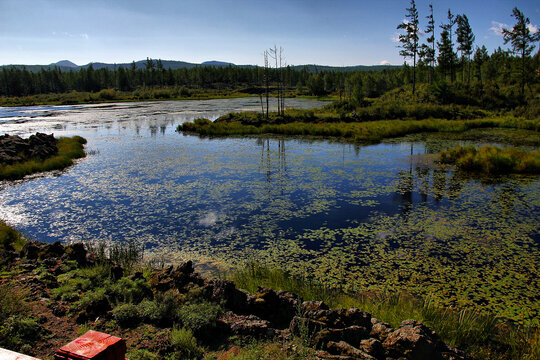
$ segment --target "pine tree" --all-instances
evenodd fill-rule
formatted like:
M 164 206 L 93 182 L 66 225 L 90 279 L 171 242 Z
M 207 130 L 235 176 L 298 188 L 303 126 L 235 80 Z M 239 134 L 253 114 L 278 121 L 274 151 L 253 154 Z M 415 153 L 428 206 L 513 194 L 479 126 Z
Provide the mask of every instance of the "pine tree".
M 473 60 L 475 67 L 475 76 L 482 85 L 483 80 L 482 73 L 482 68 L 483 64 L 487 62 L 489 59 L 489 55 L 486 47 L 484 44 L 481 48 L 477 48 L 477 49 L 473 58 Z
M 448 13 L 448 23 L 440 26 L 443 31 L 441 33 L 441 42 L 437 43 L 439 50 L 439 54 L 438 59 L 439 65 L 443 68 L 443 72 L 446 77 L 447 71 L 450 75 L 451 82 L 455 81 L 454 80 L 454 66 L 457 61 L 457 56 L 454 51 L 454 46 L 452 38 L 452 30 L 455 23 L 455 18 L 449 8 Z
M 468 78 L 467 83 L 470 83 L 470 57 L 472 53 L 473 44 L 475 40 L 475 36 L 472 31 L 467 17 L 464 13 L 463 15 L 457 15 L 457 42 L 459 43 L 458 50 L 461 51 L 462 71 L 462 81 L 464 81 L 464 70 L 465 57 L 467 57 L 468 67 Z
M 407 8 L 406 20 L 397 26 L 397 30 L 403 30 L 407 33 L 399 35 L 399 39 L 401 46 L 400 55 L 406 58 L 413 58 L 413 76 L 412 80 L 413 84 L 413 94 L 415 93 L 416 77 L 416 61 L 419 48 L 418 44 L 419 38 L 419 27 L 418 12 L 414 0 L 411 0 L 411 7 Z
M 433 79 L 433 74 L 435 66 L 435 25 L 433 13 L 433 7 L 431 3 L 429 6 L 430 10 L 430 14 L 425 18 L 428 19 L 428 24 L 425 31 L 426 35 L 430 35 L 426 38 L 427 44 L 423 44 L 421 47 L 422 56 L 423 60 L 427 63 L 430 68 L 429 79 L 429 83 L 432 83 Z
M 523 13 L 516 7 L 514 7 L 512 15 L 517 21 L 512 30 L 503 29 L 503 34 L 504 44 L 511 42 L 514 53 L 520 54 L 521 60 L 521 95 L 523 98 L 525 85 L 527 81 L 526 77 L 527 73 L 526 64 L 527 59 L 535 48 L 534 42 L 540 41 L 540 30 L 532 34 L 529 28 L 530 19 L 525 17 Z

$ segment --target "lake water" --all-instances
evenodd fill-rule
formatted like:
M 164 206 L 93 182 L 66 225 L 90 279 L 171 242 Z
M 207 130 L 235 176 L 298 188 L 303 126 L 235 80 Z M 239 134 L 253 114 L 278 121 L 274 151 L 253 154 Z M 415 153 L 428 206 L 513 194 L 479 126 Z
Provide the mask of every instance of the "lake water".
M 410 137 L 364 146 L 297 138 L 262 137 L 208 139 L 175 133 L 176 125 L 200 117 L 214 118 L 231 111 L 257 111 L 261 108 L 257 98 L 245 99 L 132 103 L 60 107 L 0 108 L 0 131 L 25 136 L 40 131 L 60 136 L 79 135 L 87 138 L 87 157 L 66 171 L 17 182 L 0 182 L 0 217 L 32 238 L 44 241 L 133 241 L 145 247 L 148 254 L 170 262 L 187 259 L 224 268 L 252 261 L 280 267 L 297 275 L 320 279 L 330 286 L 338 286 L 348 290 L 405 291 L 430 296 L 446 305 L 483 310 L 529 324 L 538 324 L 540 298 L 537 271 L 540 266 L 539 244 L 540 184 L 538 177 L 509 176 L 488 182 L 434 166 L 424 155 L 464 142 L 433 135 Z M 310 100 L 289 100 L 287 106 L 310 108 L 324 103 Z

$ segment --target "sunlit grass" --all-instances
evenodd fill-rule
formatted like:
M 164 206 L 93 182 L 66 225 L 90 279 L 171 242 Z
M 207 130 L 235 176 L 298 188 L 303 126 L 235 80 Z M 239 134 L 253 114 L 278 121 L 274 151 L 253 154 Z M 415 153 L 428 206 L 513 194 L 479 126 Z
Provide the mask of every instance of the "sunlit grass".
M 191 123 L 185 123 L 178 126 L 178 131 L 193 132 L 203 136 L 252 135 L 272 134 L 281 135 L 295 135 L 321 137 L 334 137 L 356 142 L 378 142 L 385 138 L 389 138 L 424 132 L 443 132 L 458 133 L 477 128 L 511 128 L 538 131 L 540 124 L 540 120 L 528 120 L 510 117 L 477 119 L 478 120 L 450 120 L 438 119 L 416 120 L 389 120 L 358 122 L 342 122 L 324 121 L 324 115 L 302 111 L 298 115 L 281 118 L 284 123 L 279 123 L 279 118 L 273 118 L 269 123 L 261 122 L 259 114 L 229 114 L 213 122 L 201 120 Z
M 478 148 L 471 145 L 465 147 L 459 146 L 440 153 L 440 163 L 455 164 L 458 168 L 469 171 L 482 172 L 490 174 L 525 173 L 532 174 L 540 174 L 540 151 L 525 151 L 513 148 L 502 149 L 495 146 L 485 146 Z
M 61 170 L 72 165 L 74 159 L 85 157 L 84 146 L 86 140 L 78 135 L 70 138 L 59 138 L 57 143 L 58 153 L 55 155 L 44 160 L 34 159 L 9 165 L 5 164 L 0 164 L 0 180 L 6 179 L 11 180 L 21 179 L 25 176 L 35 173 L 56 170 Z

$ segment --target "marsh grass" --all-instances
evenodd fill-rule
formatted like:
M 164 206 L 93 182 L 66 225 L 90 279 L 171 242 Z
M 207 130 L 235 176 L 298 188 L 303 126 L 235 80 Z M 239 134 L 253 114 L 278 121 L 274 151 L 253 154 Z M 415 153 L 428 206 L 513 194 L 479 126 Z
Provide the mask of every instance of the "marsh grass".
M 26 241 L 24 237 L 16 230 L 5 223 L 4 221 L 0 220 L 0 250 L 11 250 L 20 251 L 24 245 Z M 0 260 L 0 264 L 3 262 Z
M 468 171 L 481 172 L 491 174 L 504 174 L 513 173 L 540 174 L 540 150 L 530 151 L 525 151 L 513 148 L 508 148 L 502 149 L 495 146 L 485 146 L 478 148 L 471 145 L 465 147 L 459 146 L 440 153 L 440 159 L 441 163 L 450 164 L 455 164 L 458 168 Z
M 70 138 L 59 138 L 57 143 L 58 153 L 55 155 L 44 160 L 34 159 L 9 165 L 5 164 L 0 164 L 0 180 L 14 180 L 21 179 L 28 175 L 40 172 L 65 169 L 73 164 L 73 160 L 84 157 L 84 144 L 86 144 L 86 140 L 78 135 Z
M 178 126 L 177 131 L 194 132 L 201 136 L 228 136 L 259 135 L 270 134 L 292 136 L 331 137 L 359 143 L 366 142 L 378 142 L 386 138 L 398 137 L 423 132 L 461 133 L 471 129 L 486 128 L 503 128 L 522 129 L 538 131 L 540 127 L 540 120 L 529 120 L 511 117 L 477 119 L 473 120 L 453 120 L 437 119 L 415 120 L 387 120 L 360 122 L 335 122 L 319 121 L 321 114 L 313 115 L 317 120 L 305 121 L 303 116 L 292 121 L 280 124 L 278 120 L 261 123 L 258 119 L 257 114 L 243 114 L 229 114 L 213 122 L 203 119 L 190 123 L 185 123 Z
M 296 278 L 281 270 L 266 268 L 256 264 L 248 264 L 243 268 L 231 273 L 230 277 L 239 288 L 254 292 L 259 285 L 279 290 L 289 291 L 299 295 L 305 300 L 321 300 L 334 308 L 347 308 L 356 307 L 371 314 L 375 317 L 396 327 L 405 319 L 414 319 L 422 322 L 437 332 L 443 340 L 466 351 L 476 358 L 505 359 L 537 359 L 540 351 L 540 331 L 536 328 L 523 328 L 494 317 L 483 315 L 473 311 L 447 308 L 441 306 L 428 296 L 422 298 L 404 293 L 387 292 L 347 294 L 334 289 L 329 289 L 323 285 L 314 281 Z

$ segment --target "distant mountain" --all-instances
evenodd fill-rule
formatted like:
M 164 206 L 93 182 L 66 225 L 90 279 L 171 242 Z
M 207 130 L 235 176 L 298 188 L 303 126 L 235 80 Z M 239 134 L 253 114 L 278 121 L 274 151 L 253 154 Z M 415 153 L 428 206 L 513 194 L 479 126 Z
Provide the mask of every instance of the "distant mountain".
M 115 64 L 95 62 L 80 66 L 68 60 L 63 60 L 47 65 L 4 65 L 0 67 L 25 69 L 32 72 L 38 72 L 42 69 L 52 69 L 56 67 L 63 72 L 77 71 L 83 68 L 88 68 L 91 64 L 94 70 L 105 68 L 111 70 L 122 68 L 129 69 L 135 66 L 135 69 L 146 69 L 147 60 L 141 60 L 130 63 L 123 63 Z M 373 71 L 392 70 L 401 68 L 401 66 L 391 65 L 381 65 L 367 66 L 363 65 L 338 67 L 334 66 L 317 65 L 313 64 L 295 65 L 290 67 L 296 70 L 300 70 L 305 69 L 309 72 L 332 71 Z M 201 66 L 224 67 L 230 66 L 248 68 L 254 67 L 254 65 L 236 65 L 232 63 L 213 60 L 204 62 L 200 64 L 171 60 L 161 60 L 164 69 L 170 69 L 175 70 L 184 68 L 189 69 Z M 155 65 L 157 60 L 153 59 Z
M 235 64 L 231 63 L 218 61 L 212 60 L 213 61 L 208 61 L 201 63 L 201 65 L 206 66 L 223 67 L 232 66 L 236 66 Z
M 68 60 L 62 60 L 55 63 L 48 65 L 53 67 L 55 66 L 60 67 L 67 67 L 78 68 L 79 66 L 72 62 Z

